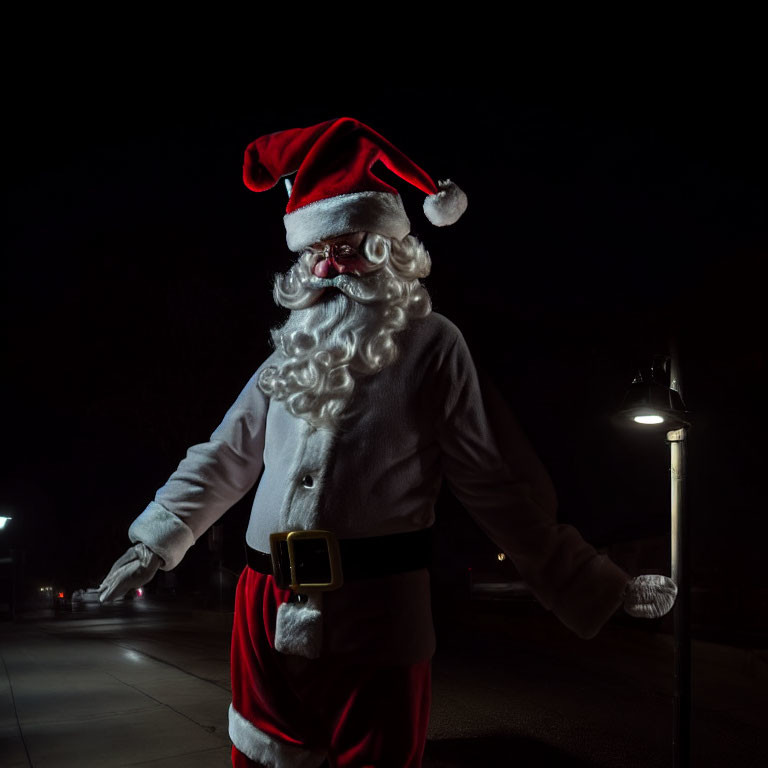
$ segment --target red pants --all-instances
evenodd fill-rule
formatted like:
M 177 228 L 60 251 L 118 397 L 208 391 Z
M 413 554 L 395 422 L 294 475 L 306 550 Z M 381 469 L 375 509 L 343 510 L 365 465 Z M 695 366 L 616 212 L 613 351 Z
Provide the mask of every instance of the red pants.
M 230 736 L 233 742 L 232 761 L 234 768 L 264 766 L 284 768 L 317 768 L 327 758 L 331 766 L 342 768 L 417 768 L 421 765 L 429 716 L 431 685 L 429 660 L 406 666 L 349 665 L 336 658 L 307 659 L 278 653 L 274 648 L 275 621 L 278 607 L 290 592 L 276 588 L 273 578 L 245 567 L 237 587 L 231 652 L 232 706 L 230 713 Z

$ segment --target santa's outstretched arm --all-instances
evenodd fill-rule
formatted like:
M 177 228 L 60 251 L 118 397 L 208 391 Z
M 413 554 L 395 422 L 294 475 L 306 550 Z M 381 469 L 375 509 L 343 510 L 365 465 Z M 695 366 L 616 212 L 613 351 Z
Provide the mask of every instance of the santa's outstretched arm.
M 593 638 L 615 611 L 623 606 L 634 616 L 651 617 L 664 615 L 672 606 L 676 592 L 674 583 L 665 577 L 642 576 L 635 579 L 585 541 L 575 527 L 557 522 L 557 500 L 550 478 L 508 407 L 489 382 L 481 383 L 464 339 L 458 334 L 456 342 L 443 361 L 439 380 L 442 391 L 438 400 L 443 403 L 440 437 L 445 475 L 451 488 L 483 530 L 511 559 L 537 599 L 582 638 Z
M 255 484 L 263 466 L 264 440 L 268 400 L 258 387 L 258 378 L 263 366 L 251 378 L 208 441 L 191 447 L 175 471 L 142 513 L 131 524 L 127 535 L 134 544 L 116 562 L 99 588 L 101 601 L 115 599 L 152 579 L 158 569 L 169 571 L 177 565 L 197 539 Z

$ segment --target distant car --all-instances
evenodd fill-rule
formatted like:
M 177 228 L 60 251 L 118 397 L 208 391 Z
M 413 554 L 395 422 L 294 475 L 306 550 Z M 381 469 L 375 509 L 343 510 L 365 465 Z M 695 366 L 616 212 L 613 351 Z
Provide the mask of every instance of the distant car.
M 71 598 L 72 608 L 79 610 L 98 607 L 104 605 L 100 600 L 100 595 L 97 588 L 88 588 L 86 589 L 79 589 L 74 591 Z M 144 592 L 142 588 L 128 590 L 125 596 L 109 602 L 115 603 L 125 601 L 131 601 L 143 597 Z
M 496 550 L 488 552 L 484 557 L 476 557 L 473 562 L 473 566 L 469 570 L 469 592 L 471 598 L 480 599 L 501 599 L 523 601 L 532 601 L 534 598 L 529 586 L 523 581 L 505 553 Z
M 90 589 L 79 589 L 74 591 L 72 595 L 72 606 L 79 608 L 90 606 L 95 606 L 100 605 L 99 592 L 95 587 Z
M 57 587 L 53 589 L 53 607 L 57 610 L 71 610 L 72 606 L 72 594 L 68 589 Z

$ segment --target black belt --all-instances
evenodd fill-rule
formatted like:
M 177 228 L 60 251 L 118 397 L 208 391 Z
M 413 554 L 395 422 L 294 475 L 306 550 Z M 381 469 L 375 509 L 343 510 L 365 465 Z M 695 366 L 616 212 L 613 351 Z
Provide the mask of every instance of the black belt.
M 295 539 L 291 545 L 295 570 L 294 578 L 300 583 L 298 591 L 312 591 L 303 587 L 309 583 L 329 584 L 333 579 L 335 568 L 333 550 L 337 544 L 342 576 L 344 581 L 351 581 L 381 577 L 428 567 L 431 553 L 431 527 L 417 531 L 367 538 L 334 540 L 332 547 L 327 540 L 327 535 L 308 536 Z M 273 568 L 273 554 L 264 553 L 245 544 L 247 563 L 250 568 L 260 573 L 273 575 L 278 586 L 282 588 L 291 588 L 292 578 L 287 540 L 279 533 L 280 540 L 271 542 L 277 566 Z M 340 585 L 319 587 L 319 589 L 334 589 Z

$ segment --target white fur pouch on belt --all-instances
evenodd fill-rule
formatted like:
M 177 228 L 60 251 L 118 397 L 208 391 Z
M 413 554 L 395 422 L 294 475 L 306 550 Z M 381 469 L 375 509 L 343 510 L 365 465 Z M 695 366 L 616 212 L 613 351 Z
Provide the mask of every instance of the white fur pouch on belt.
M 282 653 L 310 658 L 317 658 L 320 654 L 322 643 L 322 631 L 323 617 L 321 607 L 322 593 L 313 593 L 308 596 L 308 601 L 301 603 L 285 603 L 279 606 L 276 621 L 275 644 L 276 650 Z

